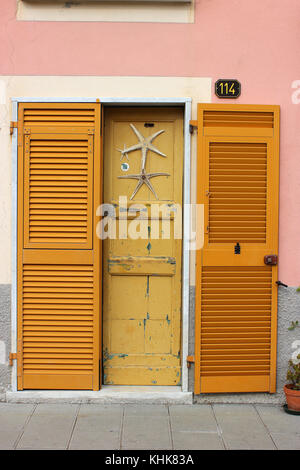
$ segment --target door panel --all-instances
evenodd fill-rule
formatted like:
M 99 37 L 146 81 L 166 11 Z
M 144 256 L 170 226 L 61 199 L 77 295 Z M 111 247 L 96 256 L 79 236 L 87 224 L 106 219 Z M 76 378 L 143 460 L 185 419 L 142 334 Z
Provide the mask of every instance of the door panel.
M 279 164 L 279 109 L 275 106 L 256 106 L 198 105 L 198 203 L 204 204 L 205 223 L 204 246 L 197 254 L 195 364 L 195 393 L 210 393 L 275 391 L 276 364 L 277 266 L 265 265 L 264 260 L 265 255 L 278 254 L 278 186 Z
M 99 389 L 99 356 L 101 304 L 101 247 L 99 239 L 95 235 L 95 209 L 101 201 L 100 104 L 73 104 L 25 103 L 19 105 L 18 140 L 18 389 Z
M 144 204 L 145 210 L 141 215 L 145 220 L 140 223 L 145 226 L 146 238 L 108 239 L 104 240 L 103 287 L 103 319 L 104 383 L 124 385 L 176 385 L 180 383 L 181 368 L 180 347 L 181 267 L 181 239 L 174 239 L 174 213 L 171 217 L 170 237 L 167 237 L 166 215 L 161 213 L 152 224 L 146 217 L 151 214 L 151 207 L 166 202 L 172 215 L 176 203 L 180 204 L 179 212 L 181 217 L 183 149 L 183 123 L 182 110 L 174 108 L 120 108 L 107 110 L 105 117 L 104 168 L 104 202 L 115 204 L 118 235 L 120 218 L 124 212 L 119 206 L 119 196 L 127 196 L 128 228 L 135 217 L 140 214 L 133 211 L 134 204 Z M 137 180 L 118 177 L 126 175 L 135 175 L 141 173 L 142 153 L 140 149 L 128 153 L 128 160 L 117 150 L 137 145 L 138 140 L 131 124 L 146 138 L 161 130 L 165 130 L 153 140 L 153 145 L 167 157 L 159 155 L 152 151 L 148 151 L 145 169 L 146 173 L 168 173 L 150 179 L 151 183 L 158 197 L 144 184 L 130 201 L 137 184 Z M 122 161 L 129 165 L 128 172 L 123 172 L 121 168 Z

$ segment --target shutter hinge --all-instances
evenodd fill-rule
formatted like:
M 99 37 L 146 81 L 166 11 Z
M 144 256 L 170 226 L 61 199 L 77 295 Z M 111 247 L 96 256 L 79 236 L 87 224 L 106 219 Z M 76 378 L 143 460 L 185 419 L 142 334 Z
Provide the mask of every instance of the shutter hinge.
M 198 129 L 198 122 L 195 120 L 190 120 L 189 127 L 190 134 L 193 134 L 194 133 L 194 129 Z
M 195 359 L 194 356 L 190 355 L 188 356 L 187 357 L 187 367 L 190 368 L 192 363 L 195 363 Z
M 88 135 L 94 135 L 95 129 L 93 128 L 88 129 L 88 133 L 87 131 Z
M 9 356 L 9 365 L 12 366 L 13 366 L 13 360 L 17 360 L 17 358 L 18 354 L 16 353 L 10 353 Z
M 11 121 L 10 124 L 10 135 L 14 134 L 13 133 L 13 129 L 15 128 L 18 128 L 18 122 L 14 121 Z

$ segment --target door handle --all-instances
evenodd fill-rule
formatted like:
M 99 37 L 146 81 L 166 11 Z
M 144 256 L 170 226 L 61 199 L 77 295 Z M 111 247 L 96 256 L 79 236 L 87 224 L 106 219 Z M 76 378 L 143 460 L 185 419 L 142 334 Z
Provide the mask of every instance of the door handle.
M 278 280 L 277 282 L 276 280 L 276 284 L 279 286 L 286 287 L 287 289 L 288 285 L 285 284 Z

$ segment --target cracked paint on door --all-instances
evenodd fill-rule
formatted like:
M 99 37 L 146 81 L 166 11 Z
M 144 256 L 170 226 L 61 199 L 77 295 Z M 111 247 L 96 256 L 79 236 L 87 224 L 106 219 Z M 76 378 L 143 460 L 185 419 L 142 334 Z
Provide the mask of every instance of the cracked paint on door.
M 171 217 L 170 231 L 171 235 L 170 239 L 162 239 L 163 231 L 163 220 L 160 214 L 158 234 L 153 233 L 151 223 L 147 223 L 147 236 L 143 239 L 108 239 L 103 242 L 103 375 L 105 384 L 128 385 L 179 385 L 181 377 L 181 239 L 174 239 L 173 231 L 174 218 Z M 150 215 L 151 204 L 167 203 L 172 211 L 173 204 L 182 203 L 183 129 L 183 111 L 177 108 L 114 108 L 107 111 L 105 117 L 104 146 L 104 202 L 113 204 L 116 209 L 118 235 L 119 213 L 123 212 L 119 207 L 119 196 L 127 196 L 129 213 L 131 204 L 145 204 Z M 136 136 L 129 124 L 133 125 L 146 138 L 162 129 L 166 130 L 155 139 L 155 146 L 167 156 L 162 158 L 150 150 L 147 155 L 146 172 L 166 172 L 171 176 L 157 177 L 152 180 L 158 200 L 146 185 L 141 186 L 131 202 L 130 198 L 136 185 L 135 179 L 118 178 L 123 174 L 120 164 L 120 149 L 128 148 L 136 143 Z M 137 174 L 141 171 L 141 150 L 128 153 L 130 173 Z M 139 214 L 128 215 L 128 224 Z M 154 123 L 149 127 L 148 122 Z

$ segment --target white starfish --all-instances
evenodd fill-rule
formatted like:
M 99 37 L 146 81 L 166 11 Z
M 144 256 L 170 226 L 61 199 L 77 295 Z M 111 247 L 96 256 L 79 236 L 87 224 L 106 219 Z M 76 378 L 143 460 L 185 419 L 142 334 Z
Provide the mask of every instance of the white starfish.
M 118 178 L 129 179 L 134 179 L 138 180 L 137 186 L 136 187 L 133 193 L 130 198 L 131 201 L 143 184 L 144 184 L 149 188 L 154 195 L 157 200 L 159 198 L 158 197 L 149 179 L 158 176 L 170 176 L 170 174 L 166 173 L 146 173 L 142 168 L 142 170 L 141 174 L 126 175 L 118 176 Z
M 128 149 L 126 148 L 126 144 L 124 144 L 124 149 L 122 150 L 123 149 L 119 149 L 117 148 L 118 151 L 121 152 L 120 162 L 124 157 L 124 155 L 129 162 L 129 158 L 127 152 Z
M 150 150 L 161 156 L 166 157 L 166 155 L 158 150 L 153 144 L 152 146 L 152 141 L 159 135 L 166 131 L 162 130 L 161 130 L 146 138 L 139 132 L 133 124 L 130 124 L 130 126 L 138 138 L 139 142 L 139 143 L 132 146 L 123 150 L 123 151 L 120 150 L 122 154 L 122 157 L 124 153 L 128 154 L 130 152 L 137 150 L 141 150 L 142 152 L 142 161 L 141 159 L 142 166 L 141 171 L 145 170 L 147 155 L 148 150 Z

